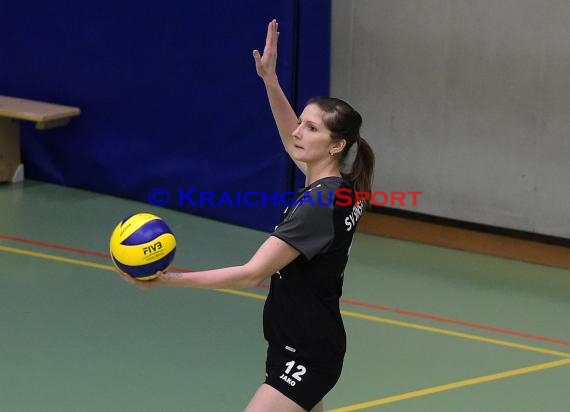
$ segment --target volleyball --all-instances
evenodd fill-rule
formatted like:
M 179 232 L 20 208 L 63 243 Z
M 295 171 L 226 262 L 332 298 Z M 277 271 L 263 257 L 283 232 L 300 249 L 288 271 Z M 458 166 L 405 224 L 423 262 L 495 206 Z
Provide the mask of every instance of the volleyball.
M 174 234 L 164 220 L 157 216 L 149 213 L 138 213 L 125 218 L 117 224 L 110 238 L 110 252 L 114 265 L 121 271 L 139 280 L 151 280 L 157 277 L 156 272 L 166 270 L 174 258 L 176 247 L 176 240 Z

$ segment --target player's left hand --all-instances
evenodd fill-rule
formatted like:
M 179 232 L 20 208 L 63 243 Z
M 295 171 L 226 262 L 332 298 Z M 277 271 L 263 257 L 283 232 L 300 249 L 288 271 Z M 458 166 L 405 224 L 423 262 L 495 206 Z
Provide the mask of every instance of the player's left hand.
M 266 38 L 266 42 L 262 56 L 258 50 L 253 50 L 253 56 L 255 61 L 257 73 L 264 81 L 276 77 L 277 53 L 277 46 L 279 34 L 277 21 L 274 18 L 268 25 Z
M 142 289 L 149 289 L 158 285 L 159 282 L 157 282 L 158 278 L 151 280 L 138 280 L 127 274 L 117 269 L 116 270 L 117 272 L 122 279 L 128 283 L 134 286 L 138 287 Z M 157 272 L 158 276 L 163 275 L 163 272 Z

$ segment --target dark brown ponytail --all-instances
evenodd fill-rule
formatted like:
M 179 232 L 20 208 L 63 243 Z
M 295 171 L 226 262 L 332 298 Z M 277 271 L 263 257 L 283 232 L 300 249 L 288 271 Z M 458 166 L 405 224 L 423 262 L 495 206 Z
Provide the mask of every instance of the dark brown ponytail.
M 360 135 L 354 144 L 357 144 L 357 152 L 352 166 L 352 170 L 347 174 L 347 177 L 356 191 L 372 192 L 373 174 L 375 158 L 372 148 Z

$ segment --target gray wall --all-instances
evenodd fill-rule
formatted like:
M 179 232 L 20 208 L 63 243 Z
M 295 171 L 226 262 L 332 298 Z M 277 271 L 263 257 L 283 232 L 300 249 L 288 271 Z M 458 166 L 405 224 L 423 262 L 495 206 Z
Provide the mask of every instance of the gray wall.
M 490 225 L 570 238 L 570 0 L 333 0 L 331 94 L 347 100 L 364 116 L 363 136 L 374 146 L 377 158 L 374 190 L 423 190 L 417 207 L 405 206 L 406 210 Z

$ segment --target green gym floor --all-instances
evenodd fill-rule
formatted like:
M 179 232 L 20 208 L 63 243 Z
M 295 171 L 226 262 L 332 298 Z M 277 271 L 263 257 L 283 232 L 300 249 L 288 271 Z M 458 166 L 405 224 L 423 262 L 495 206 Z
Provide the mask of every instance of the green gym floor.
M 0 306 L 0 411 L 16 412 L 49 411 L 153 411 L 241 411 L 264 378 L 265 343 L 262 336 L 261 317 L 265 288 L 237 291 L 164 288 L 141 290 L 124 283 L 114 272 L 107 253 L 109 235 L 118 220 L 132 212 L 147 211 L 162 216 L 174 230 L 178 243 L 175 267 L 205 269 L 244 263 L 268 234 L 132 201 L 33 181 L 15 185 L 0 184 Z M 357 233 L 345 277 L 343 311 L 348 337 L 348 351 L 342 378 L 325 400 L 326 411 L 491 411 L 542 412 L 570 410 L 570 271 Z

